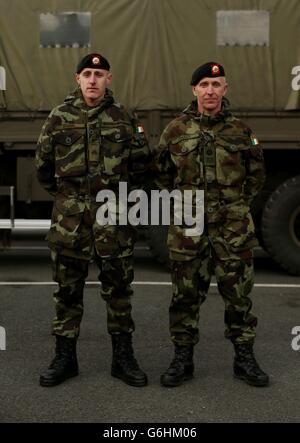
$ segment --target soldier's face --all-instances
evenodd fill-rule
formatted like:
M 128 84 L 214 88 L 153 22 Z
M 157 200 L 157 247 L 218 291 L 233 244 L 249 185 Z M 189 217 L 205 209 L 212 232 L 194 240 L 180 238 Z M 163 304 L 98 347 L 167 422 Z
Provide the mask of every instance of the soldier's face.
M 106 87 L 111 84 L 112 76 L 109 71 L 102 69 L 97 69 L 85 68 L 80 74 L 76 74 L 76 80 L 81 89 L 84 98 L 88 106 L 94 106 L 98 104 L 104 96 Z
M 227 92 L 227 85 L 225 77 L 221 77 L 209 78 L 207 77 L 200 80 L 200 81 L 197 85 L 193 86 L 193 93 L 197 98 L 198 105 L 198 109 L 200 113 L 206 113 L 211 115 L 215 115 L 217 113 L 221 110 L 222 98 Z

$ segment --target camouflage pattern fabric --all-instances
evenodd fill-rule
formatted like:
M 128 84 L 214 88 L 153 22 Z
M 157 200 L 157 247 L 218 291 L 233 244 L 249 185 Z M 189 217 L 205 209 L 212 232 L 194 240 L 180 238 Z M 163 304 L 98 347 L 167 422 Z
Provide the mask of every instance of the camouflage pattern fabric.
M 215 118 L 197 113 L 197 103 L 193 102 L 180 116 L 172 121 L 163 132 L 159 145 L 154 154 L 155 182 L 156 186 L 162 189 L 192 190 L 195 199 L 197 190 L 204 190 L 204 197 L 205 227 L 217 223 L 223 227 L 220 238 L 212 240 L 218 248 L 222 248 L 225 254 L 235 253 L 252 248 L 258 244 L 255 235 L 253 221 L 250 212 L 250 205 L 263 186 L 265 175 L 262 147 L 253 144 L 254 137 L 248 127 L 230 114 L 226 107 L 227 102 L 224 100 L 222 111 Z M 204 235 L 190 236 L 185 235 L 185 226 L 170 225 L 168 240 L 171 260 L 189 260 L 197 256 L 205 246 Z
M 170 330 L 172 342 L 183 345 L 197 344 L 199 338 L 199 308 L 206 298 L 210 283 L 212 274 L 215 274 L 219 291 L 225 303 L 225 337 L 238 344 L 253 342 L 255 337 L 255 328 L 258 319 L 251 313 L 252 302 L 248 296 L 253 286 L 253 262 L 250 250 L 241 254 L 238 261 L 236 257 L 218 258 L 213 248 L 208 243 L 200 258 L 196 258 L 189 261 L 172 261 L 172 268 L 173 296 L 169 311 Z
M 94 221 L 99 204 L 95 201 L 98 191 L 104 189 L 114 190 L 118 197 L 118 186 L 120 181 L 128 182 L 128 193 L 133 189 L 145 187 L 148 165 L 150 161 L 150 152 L 144 132 L 139 132 L 139 124 L 137 118 L 114 101 L 111 91 L 107 90 L 105 97 L 97 107 L 89 108 L 84 102 L 81 92 L 78 88 L 74 93 L 67 97 L 63 104 L 52 110 L 42 129 L 37 145 L 36 156 L 37 177 L 42 186 L 55 197 L 54 202 L 51 227 L 47 237 L 52 248 L 57 248 L 61 254 L 90 260 L 95 242 L 97 253 L 101 256 L 124 256 L 131 254 L 134 241 L 134 231 L 122 226 L 100 225 Z
M 57 282 L 59 286 L 54 295 L 56 315 L 53 320 L 52 333 L 55 335 L 62 335 L 71 338 L 76 338 L 79 336 L 80 328 L 83 312 L 83 293 L 85 281 L 88 274 L 88 261 L 61 255 L 55 250 L 51 250 L 51 260 L 53 272 L 53 280 Z M 133 292 L 130 286 L 134 276 L 133 271 L 132 256 L 122 258 L 102 259 L 97 256 L 97 264 L 100 270 L 99 279 L 102 283 L 101 295 L 106 302 L 107 314 L 107 329 L 110 334 L 126 333 L 130 333 L 134 331 L 134 324 L 131 315 L 131 305 L 130 298 Z
M 102 285 L 102 294 L 107 303 L 108 317 L 108 329 L 110 333 L 131 332 L 135 328 L 130 314 L 131 307 L 129 298 L 132 292 L 130 286 L 133 276 L 131 261 L 136 234 L 133 227 L 118 225 L 118 212 L 116 225 L 99 225 L 96 219 L 96 214 L 100 204 L 96 202 L 97 192 L 103 190 L 113 190 L 118 199 L 118 188 L 120 180 L 126 182 L 128 191 L 145 187 L 150 156 L 148 144 L 144 133 L 135 115 L 130 113 L 121 105 L 115 102 L 111 91 L 107 90 L 104 98 L 97 107 L 90 108 L 86 104 L 78 87 L 75 92 L 68 96 L 63 104 L 53 109 L 43 127 L 38 141 L 36 153 L 36 164 L 38 180 L 47 191 L 54 196 L 51 226 L 47 236 L 51 250 L 54 280 L 60 284 L 54 295 L 56 314 L 53 324 L 53 333 L 77 338 L 83 311 L 83 290 L 88 271 L 88 264 L 93 256 L 99 266 Z
M 183 113 L 171 122 L 164 130 L 158 147 L 155 152 L 154 169 L 156 178 L 155 183 L 161 189 L 192 190 L 195 199 L 197 190 L 204 190 L 204 232 L 200 235 L 186 236 L 186 226 L 170 224 L 167 242 L 172 262 L 173 299 L 170 309 L 170 328 L 173 341 L 184 343 L 196 343 L 198 339 L 198 331 L 197 327 L 200 305 L 204 300 L 209 287 L 211 275 L 215 273 L 218 283 L 219 290 L 225 302 L 226 337 L 238 343 L 253 341 L 256 318 L 250 314 L 251 304 L 248 296 L 253 284 L 252 248 L 258 244 L 250 211 L 251 204 L 263 186 L 265 174 L 262 148 L 254 135 L 244 123 L 232 116 L 228 109 L 228 101 L 223 98 L 222 111 L 215 116 L 200 115 L 197 110 L 197 102 L 193 101 Z

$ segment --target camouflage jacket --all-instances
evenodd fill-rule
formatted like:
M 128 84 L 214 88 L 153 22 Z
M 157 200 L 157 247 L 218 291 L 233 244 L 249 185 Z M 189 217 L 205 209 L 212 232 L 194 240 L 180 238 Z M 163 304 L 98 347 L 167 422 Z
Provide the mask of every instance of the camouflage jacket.
M 265 173 L 264 169 L 263 152 L 255 136 L 245 124 L 230 113 L 228 109 L 228 101 L 223 99 L 221 112 L 212 117 L 197 113 L 197 102 L 193 101 L 186 109 L 165 128 L 161 137 L 159 145 L 154 154 L 154 167 L 156 174 L 155 182 L 157 187 L 170 190 L 177 189 L 184 190 L 189 189 L 193 191 L 199 189 L 204 191 L 205 235 L 186 238 L 184 227 L 171 225 L 169 230 L 168 243 L 171 253 L 171 258 L 184 260 L 183 255 L 188 257 L 197 255 L 207 240 L 216 243 L 216 236 L 222 245 L 220 255 L 235 253 L 248 249 L 257 244 L 254 232 L 254 227 L 250 212 L 250 205 L 263 186 Z M 219 235 L 211 233 L 216 226 L 220 226 Z M 178 259 L 178 254 L 183 254 Z
M 128 252 L 132 246 L 132 232 L 125 232 L 127 227 L 107 226 L 100 227 L 95 221 L 97 207 L 95 200 L 98 190 L 107 189 L 118 192 L 119 181 L 128 182 L 128 192 L 133 189 L 143 187 L 150 158 L 150 152 L 145 135 L 135 115 L 131 115 L 123 106 L 115 102 L 111 91 L 107 90 L 104 98 L 98 106 L 91 108 L 86 105 L 79 88 L 65 99 L 64 103 L 53 109 L 43 127 L 38 141 L 36 153 L 36 166 L 38 180 L 45 189 L 54 196 L 54 203 L 51 227 L 48 236 L 49 242 L 66 254 L 89 258 L 92 247 L 91 241 L 94 237 L 99 255 L 106 256 L 118 254 L 120 243 Z

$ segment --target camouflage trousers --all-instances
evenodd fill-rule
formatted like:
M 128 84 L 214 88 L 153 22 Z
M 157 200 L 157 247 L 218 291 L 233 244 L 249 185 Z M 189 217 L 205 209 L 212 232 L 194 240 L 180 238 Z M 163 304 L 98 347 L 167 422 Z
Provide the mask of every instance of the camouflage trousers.
M 62 335 L 71 338 L 78 337 L 84 308 L 83 301 L 83 296 L 85 280 L 88 275 L 89 261 L 72 257 L 61 255 L 55 250 L 51 250 L 51 260 L 53 272 L 53 280 L 58 283 L 58 288 L 54 293 L 54 298 L 56 314 L 52 324 L 52 333 L 55 335 Z M 107 319 L 107 329 L 110 334 L 126 333 L 130 333 L 134 331 L 134 323 L 131 316 L 131 310 L 132 310 L 130 298 L 133 292 L 130 286 L 134 275 L 133 270 L 132 255 L 120 258 L 116 258 L 104 259 L 97 256 L 96 261 L 100 272 L 98 277 L 102 284 L 101 293 L 102 298 L 106 301 Z
M 196 344 L 199 339 L 199 331 L 198 327 L 200 306 L 205 300 L 210 284 L 212 274 L 215 274 L 219 291 L 225 304 L 225 337 L 237 344 L 253 342 L 255 337 L 255 328 L 258 319 L 251 313 L 252 302 L 248 296 L 253 286 L 253 260 L 251 251 L 244 251 L 239 260 L 228 257 L 224 260 L 216 257 L 212 248 L 208 246 L 203 252 L 201 256 L 188 261 L 171 261 L 172 271 L 173 295 L 169 310 L 169 325 L 172 342 L 183 345 Z

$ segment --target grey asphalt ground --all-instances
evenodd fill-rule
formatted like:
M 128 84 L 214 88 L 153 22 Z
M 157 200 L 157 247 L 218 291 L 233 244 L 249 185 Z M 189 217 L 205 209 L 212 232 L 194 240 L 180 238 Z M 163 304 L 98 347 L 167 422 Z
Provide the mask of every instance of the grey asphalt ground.
M 51 294 L 55 286 L 34 286 L 30 282 L 51 281 L 48 250 L 25 250 L 19 249 L 0 253 L 0 282 L 23 282 L 28 284 L 0 285 L 0 325 L 6 329 L 6 350 L 0 350 L 0 423 L 48 422 L 125 423 L 216 423 L 239 422 L 300 422 L 300 351 L 293 351 L 291 329 L 300 324 L 300 287 L 255 287 L 253 293 L 254 311 L 259 319 L 255 349 L 257 358 L 265 371 L 270 374 L 271 384 L 266 388 L 254 388 L 232 377 L 233 350 L 231 343 L 225 340 L 223 334 L 223 303 L 215 286 L 211 287 L 207 301 L 201 308 L 200 325 L 200 341 L 195 350 L 195 378 L 177 388 L 162 388 L 159 382 L 160 374 L 167 368 L 173 351 L 168 332 L 168 307 L 171 295 L 171 285 L 150 285 L 146 282 L 170 282 L 169 273 L 155 261 L 142 243 L 135 253 L 135 281 L 147 283 L 134 285 L 133 314 L 136 325 L 134 340 L 136 355 L 141 366 L 148 373 L 149 385 L 143 388 L 130 387 L 110 376 L 111 350 L 110 338 L 106 331 L 105 305 L 99 294 L 99 285 L 87 285 L 85 291 L 85 310 L 78 347 L 80 375 L 57 387 L 43 388 L 38 385 L 39 371 L 48 365 L 53 355 L 54 341 L 50 334 L 50 322 L 54 312 Z M 268 257 L 259 253 L 256 262 L 256 283 L 277 284 L 300 284 L 300 278 L 289 276 L 274 265 Z M 92 264 L 88 280 L 95 281 L 98 272 Z

